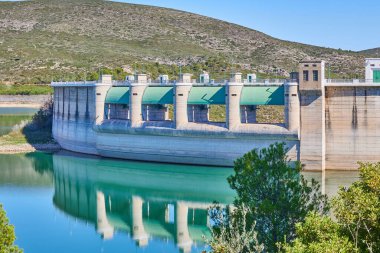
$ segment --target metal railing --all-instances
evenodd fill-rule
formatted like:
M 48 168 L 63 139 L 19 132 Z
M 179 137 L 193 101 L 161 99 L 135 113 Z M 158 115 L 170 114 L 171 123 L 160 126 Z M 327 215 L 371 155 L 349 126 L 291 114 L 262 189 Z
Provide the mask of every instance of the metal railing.
M 326 83 L 359 83 L 372 82 L 372 80 L 358 79 L 326 79 Z
M 113 86 L 127 86 L 129 85 L 129 81 L 123 81 L 117 80 L 113 80 L 112 83 Z
M 98 82 L 96 81 L 60 81 L 58 82 L 51 82 L 52 85 L 84 85 L 95 84 Z
M 327 79 L 326 78 L 325 83 L 330 84 L 368 84 L 366 83 L 373 84 L 380 84 L 380 82 L 376 82 L 376 80 L 370 79 Z
M 256 79 L 250 80 L 244 79 L 243 83 L 245 84 L 243 85 L 277 85 L 281 85 L 288 82 L 298 82 L 298 80 L 294 79 Z
M 298 82 L 298 80 L 286 79 L 257 79 L 249 80 L 245 79 L 241 81 L 245 85 L 261 85 L 265 86 L 269 85 L 282 85 L 287 82 Z M 210 80 L 205 82 L 201 82 L 198 80 L 193 79 L 190 83 L 194 86 L 221 86 L 225 85 L 230 81 L 226 80 Z M 144 82 L 139 81 L 149 86 L 172 86 L 179 82 L 178 80 L 167 80 L 163 81 L 157 80 L 148 80 Z M 52 85 L 93 85 L 99 82 L 97 81 L 63 81 L 59 82 L 51 82 Z M 132 83 L 140 83 L 136 80 L 129 81 L 113 80 L 112 82 L 112 86 L 128 86 Z M 352 83 L 354 80 L 337 80 L 327 79 L 326 82 L 329 83 Z M 364 82 L 363 80 L 359 80 L 360 82 Z

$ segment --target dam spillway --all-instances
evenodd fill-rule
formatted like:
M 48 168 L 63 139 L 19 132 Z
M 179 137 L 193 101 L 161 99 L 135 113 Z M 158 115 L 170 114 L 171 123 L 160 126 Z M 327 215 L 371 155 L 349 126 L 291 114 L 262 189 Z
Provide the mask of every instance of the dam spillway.
M 291 161 L 300 160 L 306 170 L 346 169 L 355 169 L 358 161 L 379 161 L 380 135 L 376 130 L 376 124 L 380 124 L 376 104 L 380 103 L 380 83 L 373 79 L 364 80 L 331 80 L 325 78 L 325 65 L 323 61 L 304 61 L 299 64 L 299 78 L 295 80 L 258 80 L 249 75 L 244 80 L 240 73 L 233 73 L 228 81 L 216 82 L 207 79 L 193 80 L 190 74 L 182 74 L 177 82 L 172 82 L 163 76 L 158 80 L 149 80 L 145 74 L 136 75 L 123 82 L 112 81 L 112 77 L 104 74 L 98 82 L 53 82 L 54 94 L 53 136 L 64 149 L 108 157 L 161 162 L 226 166 L 231 166 L 236 158 L 253 149 L 266 147 L 275 142 L 284 142 L 289 149 L 288 156 Z M 283 105 L 285 117 L 283 124 L 268 124 L 256 123 L 256 107 L 266 105 Z M 210 105 L 225 105 L 226 120 L 222 123 L 209 121 L 209 109 Z M 371 75 L 380 64 L 377 59 L 367 59 L 366 75 Z M 174 107 L 172 121 L 169 115 L 169 106 Z

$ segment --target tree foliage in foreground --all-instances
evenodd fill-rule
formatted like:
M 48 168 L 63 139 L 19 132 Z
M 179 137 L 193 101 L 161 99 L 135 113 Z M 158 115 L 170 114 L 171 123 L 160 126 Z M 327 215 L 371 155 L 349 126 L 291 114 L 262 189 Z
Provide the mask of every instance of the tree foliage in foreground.
M 231 206 L 224 210 L 217 206 L 210 210 L 211 214 L 210 215 L 216 223 L 212 232 L 212 240 L 206 240 L 206 242 L 210 247 L 213 253 L 226 253 L 247 252 L 264 253 L 264 246 L 258 242 L 254 224 L 249 229 L 246 222 L 247 209 L 243 207 L 232 210 Z
M 243 212 L 239 211 L 230 214 L 231 218 L 228 220 L 236 220 L 245 221 L 240 223 L 240 228 L 237 224 L 232 226 L 236 231 L 229 234 L 239 234 L 243 231 L 250 231 L 254 228 L 257 232 L 258 244 L 265 246 L 265 252 L 277 252 L 277 243 L 282 241 L 286 238 L 287 243 L 295 238 L 296 223 L 304 221 L 308 212 L 313 211 L 323 213 L 327 213 L 327 200 L 326 196 L 321 194 L 319 184 L 314 180 L 307 182 L 301 174 L 301 166 L 297 163 L 295 167 L 289 166 L 289 161 L 286 154 L 287 150 L 284 144 L 275 144 L 260 150 L 254 149 L 235 161 L 234 168 L 235 174 L 229 177 L 228 181 L 232 189 L 236 190 L 237 194 L 234 204 L 237 210 L 247 210 L 243 220 L 241 217 L 233 217 Z M 220 227 L 227 226 L 222 223 L 214 226 L 214 231 Z M 243 250 L 234 252 L 256 252 Z M 230 243 L 227 239 L 226 243 Z
M 333 211 L 338 223 L 342 229 L 348 235 L 355 246 L 362 252 L 380 252 L 380 163 L 360 163 L 359 171 L 360 173 L 360 180 L 352 184 L 350 187 L 346 188 L 341 187 L 337 196 L 332 201 Z
M 339 225 L 326 216 L 322 216 L 314 212 L 310 212 L 303 223 L 296 223 L 296 239 L 291 244 L 285 243 L 281 246 L 281 251 L 287 253 L 318 253 L 322 252 L 327 253 L 352 253 L 357 251 L 353 244 L 345 234 L 341 230 Z
M 332 210 L 336 220 L 335 222 L 328 217 L 315 214 L 309 214 L 304 223 L 297 224 L 296 235 L 296 239 L 290 244 L 284 243 L 282 250 L 287 253 L 314 253 L 321 252 L 334 253 L 367 252 L 371 253 L 380 252 L 380 163 L 371 164 L 369 163 L 360 163 L 360 180 L 354 183 L 348 188 L 341 187 L 337 195 L 332 201 Z
M 0 253 L 18 253 L 22 252 L 18 247 L 14 245 L 15 238 L 14 227 L 10 224 L 2 205 L 0 203 Z
M 307 183 L 301 175 L 299 166 L 294 169 L 288 166 L 284 144 L 276 144 L 260 151 L 254 150 L 248 153 L 235 162 L 235 174 L 229 178 L 230 186 L 237 191 L 238 195 L 235 201 L 235 211 L 229 214 L 228 209 L 211 209 L 212 216 L 216 218 L 216 223 L 213 229 L 213 238 L 210 242 L 212 252 L 269 252 L 302 253 L 345 253 L 356 252 L 371 253 L 380 252 L 380 163 L 359 163 L 360 180 L 354 183 L 348 188 L 341 187 L 336 196 L 331 202 L 332 213 L 336 219 L 331 219 L 326 213 L 326 196 L 319 194 L 319 185 L 315 182 Z M 250 247 L 241 247 L 235 246 L 239 243 Z M 260 247 L 264 246 L 264 250 Z

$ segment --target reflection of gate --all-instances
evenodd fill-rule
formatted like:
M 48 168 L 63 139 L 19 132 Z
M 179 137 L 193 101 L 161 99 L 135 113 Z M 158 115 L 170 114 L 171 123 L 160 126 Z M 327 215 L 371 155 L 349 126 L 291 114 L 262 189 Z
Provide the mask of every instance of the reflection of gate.
M 380 70 L 373 70 L 373 81 L 376 82 L 380 82 Z

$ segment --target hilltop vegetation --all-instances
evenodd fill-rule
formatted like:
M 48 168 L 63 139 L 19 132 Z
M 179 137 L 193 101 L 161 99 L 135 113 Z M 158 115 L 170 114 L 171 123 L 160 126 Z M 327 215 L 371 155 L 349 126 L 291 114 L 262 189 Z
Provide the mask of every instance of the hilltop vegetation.
M 377 48 L 369 49 L 361 51 L 361 53 L 365 54 L 372 57 L 380 57 L 380 47 Z
M 317 58 L 325 59 L 333 66 L 332 71 L 335 76 L 346 77 L 350 75 L 362 76 L 363 55 L 353 52 L 319 47 L 279 40 L 257 31 L 237 25 L 203 16 L 171 9 L 97 0 L 35 0 L 15 2 L 0 2 L 0 62 L 2 67 L 0 71 L 0 83 L 48 83 L 52 80 L 78 80 L 90 77 L 95 78 L 102 68 L 115 69 L 120 68 L 126 73 L 131 73 L 136 69 L 146 72 L 153 72 L 153 76 L 160 72 L 174 75 L 180 64 L 194 74 L 206 69 L 212 73 L 219 73 L 219 77 L 223 77 L 224 73 L 236 70 L 260 73 L 267 76 L 287 76 L 290 71 L 296 70 L 298 61 L 306 59 Z M 212 65 L 206 64 L 211 59 Z

